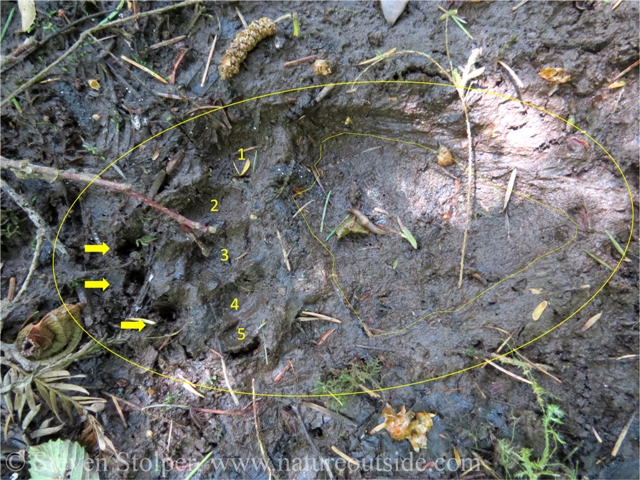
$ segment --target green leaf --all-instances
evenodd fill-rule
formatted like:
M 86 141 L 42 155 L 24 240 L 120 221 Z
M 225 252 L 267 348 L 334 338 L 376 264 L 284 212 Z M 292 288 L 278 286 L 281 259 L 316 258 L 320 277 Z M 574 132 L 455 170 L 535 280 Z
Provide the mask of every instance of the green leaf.
M 402 231 L 401 236 L 407 240 L 412 245 L 414 249 L 418 248 L 416 239 L 414 237 L 411 232 L 407 229 L 401 221 L 399 217 L 397 217 L 397 220 L 400 227 Z
M 457 87 L 464 87 L 464 84 L 462 78 L 459 73 L 457 69 L 454 68 L 452 71 L 452 76 L 454 81 L 454 85 Z
M 29 448 L 28 452 L 30 460 L 30 464 L 29 471 L 31 478 L 42 480 L 57 480 L 63 478 L 75 480 L 99 480 L 98 472 L 90 471 L 84 467 L 89 459 L 89 457 L 81 446 L 76 442 L 58 440 L 54 441 L 49 441 L 41 445 Z

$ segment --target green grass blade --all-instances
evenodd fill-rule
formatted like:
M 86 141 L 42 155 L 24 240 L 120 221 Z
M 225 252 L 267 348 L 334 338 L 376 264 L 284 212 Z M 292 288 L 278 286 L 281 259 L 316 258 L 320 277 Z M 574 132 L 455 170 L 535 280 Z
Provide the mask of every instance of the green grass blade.
M 15 11 L 15 7 L 13 7 L 10 12 L 0 35 L 0 42 L 2 41 L 7 31 L 13 17 Z
M 325 219 L 326 212 L 328 204 L 332 191 L 330 190 L 327 195 L 323 210 L 323 211 L 320 228 L 320 233 L 322 233 Z
M 474 39 L 471 35 L 458 19 L 456 16 L 453 16 L 451 17 L 454 21 L 467 36 L 472 40 L 474 40 Z

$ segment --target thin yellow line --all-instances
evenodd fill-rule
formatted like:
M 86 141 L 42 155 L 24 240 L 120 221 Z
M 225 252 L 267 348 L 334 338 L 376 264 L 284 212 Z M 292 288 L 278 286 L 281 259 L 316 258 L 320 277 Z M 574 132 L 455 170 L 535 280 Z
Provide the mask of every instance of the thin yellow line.
M 130 364 L 148 372 L 173 381 L 187 383 L 193 386 L 219 392 L 230 393 L 230 390 L 197 384 L 161 373 L 142 366 L 124 357 L 106 346 L 88 332 L 84 327 L 71 313 L 61 294 L 57 281 L 55 270 L 55 255 L 58 238 L 71 211 L 80 198 L 93 183 L 111 167 L 141 146 L 173 129 L 207 115 L 226 108 L 273 96 L 331 86 L 387 84 L 434 86 L 457 88 L 453 85 L 430 82 L 409 81 L 373 80 L 371 81 L 342 82 L 293 88 L 276 92 L 272 92 L 211 109 L 166 129 L 148 138 L 119 157 L 106 167 L 83 189 L 64 215 L 56 235 L 52 256 L 52 265 L 54 284 L 60 300 L 76 323 L 89 337 L 110 353 Z M 631 208 L 631 220 L 629 237 L 626 243 L 623 256 L 602 286 L 578 309 L 556 325 L 537 337 L 519 346 L 492 359 L 494 361 L 521 349 L 531 344 L 560 327 L 579 312 L 600 293 L 620 267 L 630 246 L 635 218 L 632 192 L 629 184 L 619 164 L 601 144 L 586 132 L 563 118 L 536 105 L 495 92 L 469 87 L 463 87 L 468 90 L 491 95 L 527 105 L 566 123 L 593 141 L 612 161 L 622 176 L 628 191 Z M 486 361 L 449 373 L 401 385 L 371 389 L 372 393 L 391 390 L 427 383 L 456 375 L 486 365 L 490 361 Z M 293 394 L 257 393 L 255 395 L 286 398 L 309 398 L 357 395 L 367 393 L 361 391 L 332 394 Z M 332 272 L 335 272 L 335 258 L 332 253 L 312 232 L 305 217 L 306 222 L 312 234 L 332 257 Z M 563 211 L 553 208 L 519 193 L 513 192 L 516 194 L 566 215 L 575 224 L 573 220 Z M 322 147 L 324 142 L 348 132 L 343 132 L 326 138 L 320 145 L 320 157 L 314 165 L 314 169 L 322 157 Z M 394 141 L 429 148 L 413 142 L 404 142 L 393 139 L 387 139 Z M 254 395 L 254 392 L 232 391 L 241 395 Z M 303 193 L 314 186 L 315 182 Z M 565 244 L 554 251 L 564 248 Z M 555 252 L 551 250 L 545 256 Z M 334 282 L 340 288 L 335 278 Z M 374 135 L 360 134 L 375 137 Z M 512 275 L 517 275 L 520 271 Z

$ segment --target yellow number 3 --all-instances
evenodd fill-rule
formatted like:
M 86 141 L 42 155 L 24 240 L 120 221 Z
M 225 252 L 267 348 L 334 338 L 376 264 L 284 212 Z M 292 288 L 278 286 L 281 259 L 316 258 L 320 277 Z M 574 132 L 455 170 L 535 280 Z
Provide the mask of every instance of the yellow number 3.
M 221 257 L 221 261 L 225 262 L 229 260 L 228 251 L 228 250 L 223 248 L 221 251 L 222 256 Z

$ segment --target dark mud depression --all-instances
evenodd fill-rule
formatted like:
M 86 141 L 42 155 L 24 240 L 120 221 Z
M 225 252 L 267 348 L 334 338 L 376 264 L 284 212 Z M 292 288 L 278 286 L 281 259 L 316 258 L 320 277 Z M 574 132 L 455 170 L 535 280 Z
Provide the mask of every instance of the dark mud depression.
M 54 259 L 57 287 L 66 303 L 75 303 L 84 280 L 106 278 L 111 286 L 103 292 L 86 291 L 85 329 L 122 357 L 162 375 L 152 375 L 106 352 L 74 365 L 97 394 L 107 392 L 140 407 L 166 404 L 148 411 L 125 407 L 126 430 L 111 402 L 99 418 L 118 448 L 138 457 L 188 459 L 261 458 L 250 408 L 241 416 L 206 414 L 185 407 L 237 410 L 250 403 L 251 397 L 241 396 L 237 407 L 227 390 L 219 358 L 210 349 L 224 353 L 232 390 L 278 394 L 259 403 L 263 443 L 276 468 L 285 459 L 334 456 L 332 445 L 360 462 L 411 457 L 410 443 L 393 441 L 385 431 L 369 436 L 385 404 L 436 413 L 426 449 L 412 455 L 428 461 L 478 455 L 502 476 L 510 476 L 497 448 L 497 439 L 510 438 L 539 457 L 544 447 L 541 412 L 530 386 L 488 366 L 446 376 L 485 361 L 509 338 L 500 354 L 533 340 L 567 319 L 562 326 L 519 351 L 531 361 L 545 365 L 557 380 L 533 370 L 536 379 L 566 414 L 558 430 L 565 443 L 557 448 L 552 459 L 589 478 L 636 478 L 638 473 L 638 419 L 634 419 L 616 457 L 609 455 L 620 433 L 638 407 L 637 227 L 630 231 L 638 180 L 637 68 L 626 75 L 624 91 L 607 89 L 608 81 L 638 59 L 638 3 L 625 1 L 613 12 L 609 4 L 530 2 L 512 12 L 515 2 L 443 3 L 444 8 L 458 8 L 475 40 L 448 23 L 449 52 L 454 66 L 465 64 L 473 47 L 483 47 L 478 64 L 486 68 L 473 86 L 502 96 L 472 91 L 467 99 L 475 153 L 473 203 L 462 288 L 456 288 L 466 213 L 467 135 L 463 110 L 454 87 L 401 82 L 450 83 L 434 64 L 418 55 L 394 56 L 370 68 L 362 79 L 400 82 L 337 86 L 318 101 L 319 86 L 242 102 L 272 92 L 354 80 L 364 68 L 355 65 L 391 48 L 422 51 L 447 66 L 444 23 L 435 2 L 410 3 L 395 25 L 388 27 L 377 3 L 255 3 L 207 4 L 185 41 L 188 51 L 174 86 L 165 86 L 134 69 L 125 69 L 95 46 L 84 47 L 51 84 L 37 85 L 21 101 L 24 111 L 3 110 L 2 156 L 95 174 L 136 145 L 218 101 L 231 106 L 183 124 L 147 142 L 117 163 L 126 181 L 110 167 L 101 178 L 125 182 L 187 218 L 217 228 L 216 234 L 199 235 L 200 247 L 181 226 L 152 209 L 115 192 L 76 184 L 23 180 L 3 170 L 3 179 L 23 193 L 56 231 L 67 214 L 59 238 L 72 256 Z M 185 33 L 195 13 L 192 7 L 122 26 L 108 47 L 115 56 L 133 55 L 160 70 L 169 68 L 176 52 L 170 47 L 151 50 L 148 45 Z M 241 26 L 235 7 L 250 21 L 298 11 L 302 36 L 293 38 L 290 22 L 279 23 L 276 35 L 261 42 L 230 81 L 219 80 L 216 66 Z M 61 306 L 48 265 L 53 247 L 48 243 L 29 292 L 6 318 L 2 340 L 11 341 L 29 314 Z M 2 195 L 3 217 L 18 216 L 19 234 L 2 237 L 3 290 L 13 275 L 23 279 L 29 267 L 34 228 L 14 204 Z M 377 374 L 356 395 L 334 397 L 320 386 L 352 365 L 377 365 Z M 358 208 L 389 233 L 326 238 L 353 208 Z M 206 464 L 197 473 L 203 478 L 267 476 L 264 471 Z M 2 75 L 9 91 L 42 68 L 33 58 Z M 551 86 L 536 74 L 542 67 L 564 67 L 573 77 L 549 97 Z M 329 60 L 333 73 L 325 78 L 314 73 L 309 63 L 283 68 L 282 63 L 313 54 Z M 463 472 L 431 468 L 392 473 L 399 478 L 460 476 Z M 121 332 L 119 322 L 137 316 L 158 322 L 140 332 Z M 460 164 L 441 168 L 435 161 L 438 145 L 446 145 Z M 200 83 L 210 43 L 216 33 L 219 41 L 204 89 Z M 47 65 L 63 52 L 69 37 L 40 50 Z M 632 233 L 628 262 L 623 262 L 604 232 L 608 231 L 624 246 Z M 339 318 L 343 323 L 297 321 L 304 310 Z M 105 257 L 83 253 L 83 245 L 105 241 L 112 249 Z M 590 138 L 546 112 L 509 99 L 519 93 L 523 101 L 575 122 Z M 417 250 L 396 233 L 398 216 L 419 242 Z M 342 475 L 367 478 L 392 475 L 389 471 L 360 469 Z M 297 396 L 324 394 L 312 401 L 340 414 L 319 413 Z M 498 60 L 514 68 L 526 87 L 518 91 Z M 505 189 L 514 168 L 518 171 L 513 196 L 503 211 Z M 207 387 L 201 399 L 172 378 Z M 3 54 L 19 44 L 20 35 L 8 34 L 3 41 Z M 77 80 L 96 77 L 103 87 L 96 93 Z M 63 9 L 85 15 L 67 3 L 51 2 L 45 10 Z M 305 469 L 296 478 L 325 478 L 328 474 Z M 252 163 L 244 176 L 238 150 L 253 148 L 243 155 Z M 545 299 L 549 305 L 537 322 L 530 314 Z M 583 333 L 583 323 L 601 311 L 602 319 Z M 128 478 L 159 476 L 160 472 L 128 471 Z M 76 438 L 80 423 L 63 430 L 62 438 Z M 584 253 L 586 249 L 616 269 L 615 274 Z M 183 160 L 166 175 L 168 162 L 183 154 Z M 183 96 L 181 101 L 160 97 L 157 92 Z M 117 3 L 89 7 L 113 11 Z M 180 479 L 184 474 L 174 468 L 167 476 Z M 323 233 L 319 231 L 329 190 Z M 482 467 L 471 475 L 491 475 Z

